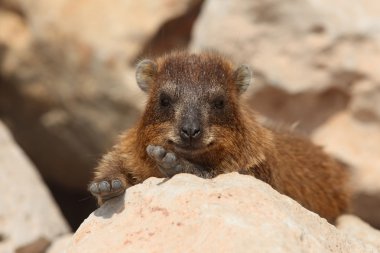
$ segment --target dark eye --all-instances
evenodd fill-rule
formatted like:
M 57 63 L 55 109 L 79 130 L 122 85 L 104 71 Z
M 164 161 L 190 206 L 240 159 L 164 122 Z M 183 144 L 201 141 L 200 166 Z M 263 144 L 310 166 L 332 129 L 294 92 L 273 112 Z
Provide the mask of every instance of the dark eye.
M 171 102 L 170 98 L 167 96 L 164 95 L 160 97 L 160 104 L 162 107 L 166 107 L 170 106 Z
M 216 99 L 213 103 L 214 108 L 219 109 L 223 109 L 225 105 L 225 104 L 224 100 L 220 98 L 221 99 Z

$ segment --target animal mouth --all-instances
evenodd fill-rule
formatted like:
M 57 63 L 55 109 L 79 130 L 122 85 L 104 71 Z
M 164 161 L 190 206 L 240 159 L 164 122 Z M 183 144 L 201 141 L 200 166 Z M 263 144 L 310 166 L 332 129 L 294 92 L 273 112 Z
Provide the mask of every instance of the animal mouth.
M 215 143 L 212 141 L 206 144 L 199 142 L 198 142 L 178 143 L 172 140 L 168 140 L 168 144 L 173 147 L 174 150 L 181 153 L 200 152 L 201 152 L 205 151 Z

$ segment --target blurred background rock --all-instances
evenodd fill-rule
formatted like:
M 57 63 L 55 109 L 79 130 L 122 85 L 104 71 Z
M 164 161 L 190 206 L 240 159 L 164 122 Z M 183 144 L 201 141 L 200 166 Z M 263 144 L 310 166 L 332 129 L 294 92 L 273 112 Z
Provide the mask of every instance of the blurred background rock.
M 252 107 L 269 119 L 284 125 L 297 125 L 297 130 L 310 137 L 352 170 L 353 176 L 352 183 L 355 195 L 353 211 L 373 226 L 380 229 L 380 2 L 376 0 L 333 0 L 262 0 L 258 1 L 244 0 L 156 0 L 118 0 L 114 1 L 90 0 L 0 0 L 0 118 L 11 132 L 15 140 L 37 168 L 73 230 L 95 209 L 95 203 L 86 190 L 94 166 L 102 154 L 111 147 L 119 133 L 135 122 L 144 105 L 144 94 L 138 90 L 134 78 L 134 66 L 139 59 L 156 56 L 174 49 L 187 49 L 192 51 L 215 50 L 225 54 L 236 62 L 249 64 L 254 72 L 254 83 L 245 98 Z

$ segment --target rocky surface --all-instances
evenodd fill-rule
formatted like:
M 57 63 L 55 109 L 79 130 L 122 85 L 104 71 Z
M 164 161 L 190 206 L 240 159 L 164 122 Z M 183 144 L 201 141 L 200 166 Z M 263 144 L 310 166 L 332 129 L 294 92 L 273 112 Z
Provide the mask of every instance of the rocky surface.
M 373 228 L 358 218 L 358 217 L 350 215 L 344 215 L 339 218 L 337 222 L 337 226 L 340 230 L 349 235 L 357 238 L 363 241 L 371 244 L 375 246 L 380 250 L 380 231 Z
M 66 252 L 66 249 L 70 243 L 73 235 L 71 234 L 66 234 L 54 240 L 53 242 L 46 251 L 46 253 L 62 253 Z
M 238 61 L 249 63 L 254 67 L 256 73 L 267 83 L 293 94 L 305 91 L 323 90 L 332 85 L 345 86 L 364 78 L 379 82 L 380 76 L 377 67 L 379 60 L 375 53 L 380 51 L 380 19 L 378 14 L 380 10 L 380 4 L 375 0 L 368 0 L 354 3 L 346 1 L 332 1 L 322 0 L 317 2 L 312 0 L 300 1 L 265 0 L 261 1 L 238 0 L 233 2 L 212 0 L 206 2 L 193 32 L 192 48 L 196 50 L 207 48 L 214 48 L 231 56 Z M 228 31 L 220 34 L 219 30 Z
M 234 252 L 379 252 L 375 246 L 338 230 L 324 219 L 305 209 L 288 197 L 280 194 L 268 185 L 252 177 L 233 173 L 219 176 L 211 180 L 205 180 L 189 174 L 180 174 L 169 180 L 150 178 L 142 184 L 129 188 L 124 196 L 109 201 L 87 218 L 74 235 L 67 251 L 73 252 Z
M 367 192 L 380 192 L 380 186 L 379 182 L 380 174 L 380 158 L 379 154 L 380 148 L 380 135 L 379 126 L 375 124 L 366 124 L 356 119 L 346 112 L 342 112 L 331 117 L 327 122 L 316 131 L 314 132 L 313 137 L 316 143 L 324 146 L 326 151 L 332 154 L 336 157 L 345 162 L 351 167 L 361 168 L 361 170 L 353 170 L 353 181 L 355 188 Z
M 0 120 L 0 166 L 1 170 L 0 183 L 0 252 L 9 253 L 17 249 L 33 244 L 37 241 L 42 242 L 37 244 L 44 246 L 42 244 L 46 245 L 56 237 L 69 231 L 68 225 L 67 225 L 48 190 L 34 167 L 26 156 L 14 142 L 10 134 Z

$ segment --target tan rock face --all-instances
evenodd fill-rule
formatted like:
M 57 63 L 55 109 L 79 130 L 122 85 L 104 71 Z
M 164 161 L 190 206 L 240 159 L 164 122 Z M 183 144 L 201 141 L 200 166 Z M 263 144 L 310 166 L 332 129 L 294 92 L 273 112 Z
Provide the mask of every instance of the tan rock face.
M 46 253 L 64 253 L 70 242 L 71 242 L 72 234 L 66 234 L 54 240 L 47 250 Z
M 114 57 L 127 61 L 136 57 L 141 49 L 141 45 L 147 42 L 157 31 L 164 22 L 170 19 L 181 15 L 186 12 L 194 1 L 188 0 L 184 1 L 162 0 L 153 2 L 148 0 L 138 1 L 126 0 L 128 1 L 114 1 L 112 5 L 101 0 L 87 1 L 60 0 L 56 1 L 40 0 L 35 1 L 25 0 L 17 0 L 18 4 L 24 12 L 28 19 L 29 24 L 32 28 L 35 36 L 39 39 L 45 39 L 50 42 L 61 37 L 76 40 L 92 50 L 95 55 L 103 60 L 109 60 Z
M 227 252 L 377 252 L 375 247 L 345 235 L 317 215 L 302 208 L 299 204 L 287 197 L 278 193 L 268 185 L 252 177 L 234 173 L 219 176 L 211 180 L 206 180 L 187 174 L 180 174 L 169 180 L 150 178 L 142 184 L 129 188 L 124 196 L 110 201 L 94 212 L 80 227 L 75 233 L 66 252 Z
M 354 95 L 353 100 L 350 105 L 350 108 L 354 116 L 358 119 L 364 122 L 380 124 L 380 82 L 375 84 L 368 81 L 363 81 L 354 87 L 353 93 Z
M 67 233 L 69 229 L 54 201 L 35 168 L 25 155 L 15 143 L 5 126 L 0 121 L 0 166 L 1 170 L 0 185 L 0 249 L 4 249 L 4 252 L 12 252 L 17 248 L 35 242 L 42 238 L 47 241 L 51 241 L 60 234 Z
M 343 81 L 337 75 L 345 72 L 352 75 L 355 80 L 355 74 L 361 74 L 379 80 L 380 75 L 375 69 L 379 62 L 376 53 L 380 48 L 380 20 L 378 16 L 380 5 L 377 0 L 371 0 L 354 3 L 346 1 L 305 1 L 289 1 L 273 0 L 257 1 L 242 0 L 221 3 L 217 0 L 211 0 L 206 2 L 201 15 L 196 24 L 193 34 L 192 48 L 196 50 L 206 48 L 214 48 L 231 56 L 240 62 L 250 63 L 255 71 L 270 84 L 283 89 L 291 93 L 313 90 L 322 90 L 331 85 L 345 85 L 353 79 L 339 84 L 335 81 Z M 357 50 L 359 46 L 362 50 Z
M 350 165 L 350 166 L 358 169 L 353 171 L 353 178 L 355 185 L 355 187 L 367 192 L 375 192 L 380 191 L 380 184 L 378 184 L 378 180 L 380 177 L 380 156 L 378 155 L 380 150 L 380 135 L 379 126 L 375 124 L 366 124 L 357 120 L 347 113 L 340 113 L 333 117 L 328 121 L 313 134 L 313 138 L 316 143 L 324 146 L 326 151 L 332 154 Z
M 373 228 L 361 220 L 357 217 L 350 215 L 343 215 L 338 219 L 337 224 L 338 229 L 346 233 L 363 241 L 371 244 L 375 246 L 380 250 L 380 231 Z

